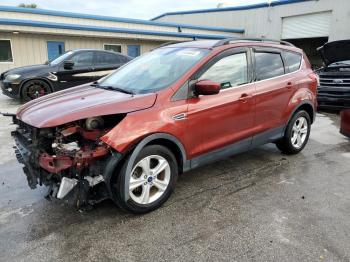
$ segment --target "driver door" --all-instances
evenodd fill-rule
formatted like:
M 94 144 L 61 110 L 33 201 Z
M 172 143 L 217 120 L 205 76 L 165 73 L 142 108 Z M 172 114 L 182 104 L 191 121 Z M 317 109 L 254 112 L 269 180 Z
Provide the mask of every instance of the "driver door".
M 189 154 L 195 157 L 192 162 L 192 168 L 209 161 L 213 161 L 226 155 L 231 155 L 236 152 L 248 149 L 251 144 L 252 136 L 254 132 L 253 126 L 254 112 L 255 107 L 254 102 L 254 85 L 252 82 L 252 74 L 250 53 L 249 49 L 243 48 L 236 48 L 224 52 L 220 54 L 211 61 L 198 73 L 193 82 L 204 80 L 211 80 L 221 84 L 221 89 L 219 94 L 194 96 L 188 100 L 188 129 L 191 133 L 192 143 L 192 152 Z
M 74 63 L 72 68 L 64 68 L 64 61 L 60 66 L 58 73 L 57 71 L 58 81 L 58 87 L 61 91 L 63 89 L 80 85 L 94 81 L 93 64 L 93 51 L 85 51 L 75 54 L 68 60 Z

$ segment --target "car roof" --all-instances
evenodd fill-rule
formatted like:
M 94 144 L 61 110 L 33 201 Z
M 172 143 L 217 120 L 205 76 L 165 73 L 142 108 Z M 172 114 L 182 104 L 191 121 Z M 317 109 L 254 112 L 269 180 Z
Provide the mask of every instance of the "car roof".
M 115 54 L 130 58 L 130 57 L 126 55 L 121 53 L 108 50 L 98 49 L 73 49 L 66 52 L 69 52 L 70 51 L 75 53 L 76 52 L 90 51 L 99 52 L 103 52 L 108 53 Z
M 264 47 L 279 48 L 297 52 L 302 53 L 302 50 L 298 48 L 287 42 L 275 40 L 261 39 L 246 39 L 242 38 L 242 39 L 236 38 L 238 39 L 228 39 L 225 43 L 225 40 L 204 40 L 188 41 L 177 43 L 173 43 L 165 44 L 160 47 L 186 48 L 198 48 L 211 49 L 218 48 L 224 46 L 228 47 L 239 46 L 259 46 Z

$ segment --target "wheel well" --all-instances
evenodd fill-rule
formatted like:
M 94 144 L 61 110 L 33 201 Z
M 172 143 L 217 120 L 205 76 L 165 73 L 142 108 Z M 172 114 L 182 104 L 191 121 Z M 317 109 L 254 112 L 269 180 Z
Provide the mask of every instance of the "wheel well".
M 315 114 L 314 116 L 315 113 L 313 108 L 312 105 L 311 105 L 307 103 L 306 103 L 302 105 L 295 111 L 297 112 L 301 110 L 302 110 L 306 111 L 309 115 L 311 120 L 311 123 L 313 123 L 315 118 Z
M 183 171 L 183 162 L 184 160 L 180 149 L 176 143 L 166 139 L 156 139 L 151 141 L 146 145 L 161 145 L 167 147 L 174 155 L 177 161 L 179 169 L 179 172 L 182 173 Z
M 48 80 L 40 78 L 32 78 L 34 79 L 29 79 L 25 80 L 21 83 L 20 90 L 20 97 L 22 97 L 22 89 L 25 83 L 26 83 L 33 80 L 39 80 L 46 83 L 46 85 L 47 83 L 50 89 L 52 93 L 53 92 L 53 88 L 51 84 Z

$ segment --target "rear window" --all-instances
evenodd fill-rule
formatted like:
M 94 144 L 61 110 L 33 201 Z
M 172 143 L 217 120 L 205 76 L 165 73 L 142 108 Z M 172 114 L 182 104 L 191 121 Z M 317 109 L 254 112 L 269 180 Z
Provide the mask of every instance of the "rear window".
M 292 52 L 286 52 L 288 51 L 284 52 L 283 53 L 285 63 L 286 71 L 289 72 L 293 72 L 297 71 L 300 67 L 302 57 L 301 54 L 296 53 Z
M 285 74 L 283 61 L 281 56 L 279 53 L 257 52 L 255 54 L 256 76 L 256 80 L 258 81 L 275 77 Z

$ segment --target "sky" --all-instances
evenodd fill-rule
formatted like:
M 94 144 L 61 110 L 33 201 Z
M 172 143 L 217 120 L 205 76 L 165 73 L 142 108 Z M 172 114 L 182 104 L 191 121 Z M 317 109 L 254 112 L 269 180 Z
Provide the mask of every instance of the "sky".
M 29 4 L 34 3 L 38 5 L 38 8 L 72 12 L 121 17 L 140 19 L 150 19 L 163 13 L 168 12 L 201 9 L 212 8 L 216 8 L 219 3 L 223 3 L 224 7 L 244 5 L 252 4 L 264 2 L 269 2 L 266 0 L 194 0 L 190 1 L 178 0 L 29 0 L 0 0 L 0 5 L 5 5 L 16 6 L 21 3 Z

